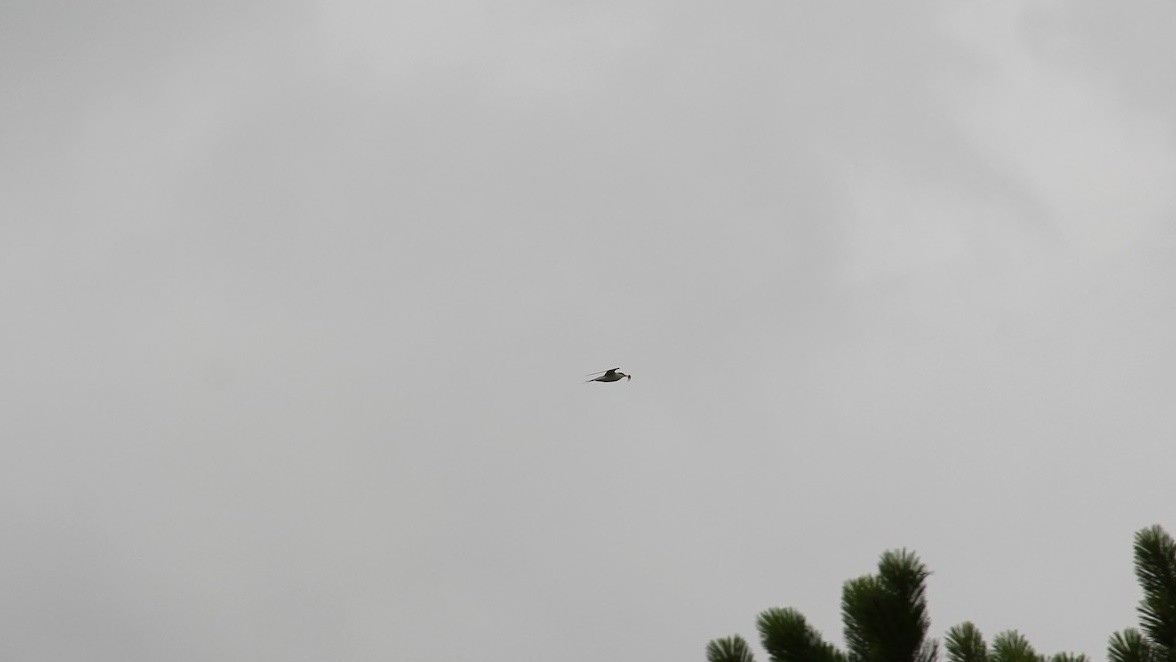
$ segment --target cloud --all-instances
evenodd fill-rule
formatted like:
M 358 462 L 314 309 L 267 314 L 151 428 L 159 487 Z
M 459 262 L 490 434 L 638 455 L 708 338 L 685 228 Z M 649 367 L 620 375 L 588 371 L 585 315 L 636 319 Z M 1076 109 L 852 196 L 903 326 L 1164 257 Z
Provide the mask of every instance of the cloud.
M 515 659 L 523 648 L 580 658 L 699 655 L 707 637 L 750 628 L 755 611 L 778 602 L 801 607 L 826 633 L 837 633 L 836 587 L 889 546 L 913 546 L 938 572 L 935 612 L 1029 630 L 1040 649 L 1081 646 L 1091 652 L 1131 609 L 1129 597 L 1059 622 L 1043 597 L 1085 604 L 1068 580 L 1082 563 L 1102 569 L 1127 520 L 1171 498 L 1161 472 L 1171 418 L 1162 402 L 1171 371 L 1170 146 L 1163 96 L 1107 82 L 1142 53 L 1087 39 L 1090 8 L 1031 12 L 1008 4 L 954 10 L 753 3 L 718 8 L 657 2 L 617 5 L 355 2 L 161 10 L 133 3 L 99 15 L 27 4 L 9 29 L 3 73 L 16 82 L 1 169 L 14 191 L 0 244 L 5 354 L 5 522 L 15 533 L 6 652 L 23 659 L 52 639 L 65 651 L 123 659 L 193 658 L 468 657 Z M 581 385 L 580 374 L 619 364 L 636 378 L 621 385 Z M 1047 564 L 1011 538 L 1075 550 L 1065 563 Z M 1010 613 L 1004 590 L 1033 592 Z M 1098 571 L 1099 590 L 1120 579 Z

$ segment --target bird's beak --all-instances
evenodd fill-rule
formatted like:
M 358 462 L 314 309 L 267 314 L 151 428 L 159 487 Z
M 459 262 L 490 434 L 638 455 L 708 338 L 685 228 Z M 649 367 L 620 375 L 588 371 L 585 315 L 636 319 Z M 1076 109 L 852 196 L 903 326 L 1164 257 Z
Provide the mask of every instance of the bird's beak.
M 626 379 L 631 381 L 632 375 L 626 375 Z

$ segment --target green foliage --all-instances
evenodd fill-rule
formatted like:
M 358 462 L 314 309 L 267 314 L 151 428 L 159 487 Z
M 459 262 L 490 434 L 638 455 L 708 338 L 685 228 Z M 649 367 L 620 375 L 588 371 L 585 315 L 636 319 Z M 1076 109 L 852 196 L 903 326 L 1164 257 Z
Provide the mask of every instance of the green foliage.
M 1023 635 L 1014 630 L 1002 632 L 994 638 L 991 650 L 987 648 L 980 632 L 970 621 L 950 628 L 945 639 L 949 662 L 1090 662 L 1085 654 L 1061 653 L 1048 657 L 1038 654 Z
M 842 609 L 846 642 L 851 657 L 862 662 L 934 662 L 937 656 L 937 647 L 934 641 L 927 641 L 926 636 L 929 626 L 925 596 L 925 582 L 930 573 L 913 553 L 903 550 L 884 552 L 879 562 L 879 574 L 848 581 L 843 587 Z
M 707 662 L 754 662 L 754 658 L 746 641 L 739 634 L 731 637 L 713 640 L 707 644 Z
M 832 645 L 824 641 L 820 633 L 808 625 L 803 615 L 793 609 L 772 608 L 760 614 L 757 624 L 763 646 L 774 662 L 845 662 L 845 657 Z
M 771 608 L 759 615 L 757 626 L 763 645 L 773 662 L 937 662 L 938 642 L 927 639 L 929 621 L 924 588 L 930 573 L 913 553 L 903 550 L 883 553 L 876 573 L 848 581 L 843 585 L 842 612 L 847 654 L 828 643 L 806 621 L 803 615 L 794 609 Z M 1176 541 L 1158 525 L 1136 532 L 1134 549 L 1136 574 L 1144 595 L 1138 608 L 1141 629 L 1131 628 L 1111 635 L 1107 654 L 1110 662 L 1176 662 Z M 989 647 L 975 625 L 967 621 L 948 630 L 945 640 L 948 662 L 1090 662 L 1084 654 L 1061 653 L 1048 657 L 1038 654 L 1023 635 L 1013 629 L 996 635 Z M 734 636 L 709 642 L 707 652 L 708 662 L 755 662 L 745 639 Z
M 1108 645 L 1108 658 L 1110 662 L 1160 662 L 1161 658 L 1150 642 L 1144 638 L 1140 631 L 1133 628 L 1113 634 Z
M 856 660 L 882 660 L 882 649 L 886 647 L 875 635 L 886 628 L 883 590 L 877 577 L 871 576 L 865 576 L 846 582 L 843 587 L 842 606 L 845 639 L 851 657 Z
M 1176 541 L 1157 524 L 1136 533 L 1134 548 L 1136 575 L 1144 594 L 1138 609 L 1142 631 L 1147 635 L 1155 652 L 1159 654 L 1161 660 L 1176 661 Z
M 1044 658 L 1039 656 L 1024 636 L 1015 630 L 1002 632 L 996 635 L 993 641 L 989 662 L 1042 662 Z
M 979 630 L 970 622 L 965 622 L 950 629 L 945 638 L 945 645 L 947 650 L 949 662 L 987 662 L 987 646 Z

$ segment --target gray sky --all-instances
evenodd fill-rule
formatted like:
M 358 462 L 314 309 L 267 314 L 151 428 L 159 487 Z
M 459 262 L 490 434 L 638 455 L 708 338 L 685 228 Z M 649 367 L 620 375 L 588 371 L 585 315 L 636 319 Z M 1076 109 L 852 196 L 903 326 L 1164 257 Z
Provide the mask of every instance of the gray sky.
M 840 644 L 840 583 L 873 570 L 882 550 L 909 547 L 933 569 L 929 592 L 934 636 L 969 618 L 987 635 L 1017 627 L 1043 652 L 1082 650 L 1102 659 L 1108 634 L 1136 622 L 1131 533 L 1154 522 L 1176 530 L 1173 377 L 1176 372 L 1176 52 L 1172 3 L 799 3 L 334 1 L 159 3 L 8 0 L 0 11 L 0 169 L 5 213 L 0 225 L 0 432 L 4 440 L 0 476 L 0 658 L 16 660 L 703 660 L 706 640 L 738 632 L 752 638 L 758 611 L 792 605 Z M 619 365 L 632 382 L 583 385 L 581 374 Z

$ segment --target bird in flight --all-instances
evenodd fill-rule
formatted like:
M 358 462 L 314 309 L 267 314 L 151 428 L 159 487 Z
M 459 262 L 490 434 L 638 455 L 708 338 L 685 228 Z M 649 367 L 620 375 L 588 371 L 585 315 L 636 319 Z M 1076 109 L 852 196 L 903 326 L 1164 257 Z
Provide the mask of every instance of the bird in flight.
M 588 380 L 584 383 L 593 382 L 614 382 L 623 379 L 631 379 L 631 375 L 626 374 L 618 371 L 620 368 L 614 368 L 606 371 L 602 371 L 586 376 L 600 375 L 596 377 Z

